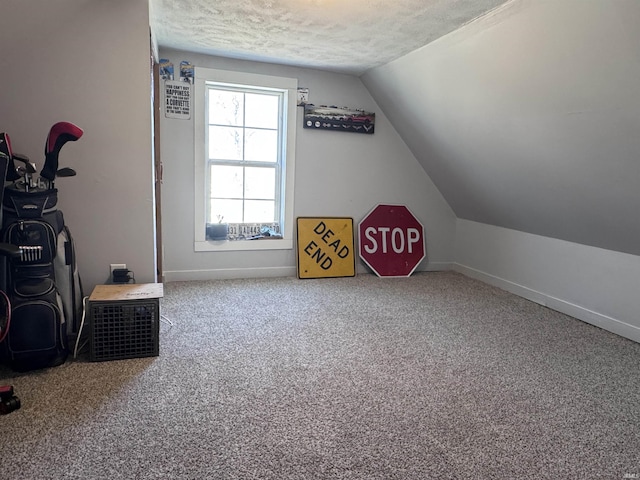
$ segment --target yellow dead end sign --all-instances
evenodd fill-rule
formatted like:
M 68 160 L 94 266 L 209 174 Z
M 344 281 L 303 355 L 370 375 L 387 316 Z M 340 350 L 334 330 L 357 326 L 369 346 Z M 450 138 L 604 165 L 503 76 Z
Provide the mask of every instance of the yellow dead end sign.
M 316 217 L 297 217 L 297 228 L 298 278 L 327 278 L 355 276 L 354 236 L 353 231 L 353 218 L 335 217 L 324 218 Z

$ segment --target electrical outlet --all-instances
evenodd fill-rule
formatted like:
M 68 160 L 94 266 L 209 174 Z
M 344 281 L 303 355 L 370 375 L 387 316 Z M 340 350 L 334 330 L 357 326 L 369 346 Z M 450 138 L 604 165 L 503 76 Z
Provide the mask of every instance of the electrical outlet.
M 113 271 L 117 269 L 125 269 L 127 268 L 126 264 L 110 264 L 110 278 L 113 278 Z

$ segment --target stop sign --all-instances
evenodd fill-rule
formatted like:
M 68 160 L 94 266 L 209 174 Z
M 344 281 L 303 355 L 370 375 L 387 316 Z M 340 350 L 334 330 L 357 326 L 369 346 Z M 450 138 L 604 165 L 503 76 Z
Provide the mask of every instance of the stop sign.
M 422 225 L 404 205 L 388 205 L 380 204 L 370 211 L 359 224 L 359 254 L 362 260 L 380 277 L 409 277 L 425 256 L 424 230 Z

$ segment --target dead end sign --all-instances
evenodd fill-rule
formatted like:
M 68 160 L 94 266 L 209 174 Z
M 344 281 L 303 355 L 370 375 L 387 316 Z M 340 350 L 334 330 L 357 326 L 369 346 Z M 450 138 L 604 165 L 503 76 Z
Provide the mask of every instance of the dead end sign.
M 298 278 L 327 278 L 355 276 L 355 264 L 353 219 L 344 217 L 297 217 L 297 248 Z

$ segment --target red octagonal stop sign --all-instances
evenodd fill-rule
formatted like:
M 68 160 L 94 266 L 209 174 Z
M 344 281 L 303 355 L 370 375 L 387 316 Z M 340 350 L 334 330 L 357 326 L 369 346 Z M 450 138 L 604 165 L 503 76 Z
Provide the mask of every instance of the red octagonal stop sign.
M 425 249 L 424 230 L 422 225 L 404 205 L 389 205 L 379 204 L 359 223 L 359 254 L 363 261 L 380 277 L 409 277 L 425 256 Z

